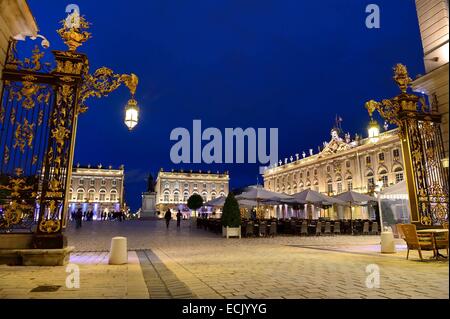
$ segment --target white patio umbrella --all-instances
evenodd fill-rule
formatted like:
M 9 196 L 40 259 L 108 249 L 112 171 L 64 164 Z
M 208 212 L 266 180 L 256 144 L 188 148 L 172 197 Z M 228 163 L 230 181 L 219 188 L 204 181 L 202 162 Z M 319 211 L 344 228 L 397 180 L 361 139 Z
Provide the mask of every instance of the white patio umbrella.
M 224 205 L 226 198 L 226 196 L 221 196 L 204 203 L 204 206 L 220 207 Z
M 257 211 L 260 204 L 275 205 L 281 203 L 290 203 L 294 200 L 292 196 L 286 194 L 270 191 L 266 189 L 261 186 L 250 186 L 246 188 L 240 195 L 236 196 L 236 199 L 241 200 L 251 200 L 256 202 Z
M 339 199 L 327 196 L 316 191 L 309 189 L 307 189 L 292 195 L 293 198 L 301 203 L 315 204 L 326 205 L 334 204 L 343 205 L 347 206 L 347 203 Z
M 363 206 L 368 205 L 368 203 L 373 202 L 377 202 L 377 198 L 350 190 L 335 196 L 334 198 L 341 200 L 345 202 L 349 203 L 350 207 L 351 215 L 351 221 L 352 225 L 351 229 L 353 235 L 353 222 L 352 205 Z

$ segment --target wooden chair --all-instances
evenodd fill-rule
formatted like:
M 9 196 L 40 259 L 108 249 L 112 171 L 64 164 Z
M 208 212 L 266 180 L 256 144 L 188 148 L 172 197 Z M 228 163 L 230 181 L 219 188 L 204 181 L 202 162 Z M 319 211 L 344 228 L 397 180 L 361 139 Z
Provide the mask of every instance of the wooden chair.
M 317 236 L 322 234 L 322 228 L 321 223 L 322 222 L 318 221 L 316 227 L 316 236 Z
M 246 231 L 245 233 L 246 237 L 253 237 L 254 235 L 254 228 L 253 224 L 249 222 L 250 223 L 247 223 L 246 227 Z
M 300 236 L 305 235 L 307 236 L 308 234 L 308 225 L 307 221 L 303 221 L 301 225 L 301 229 Z
M 270 225 L 269 232 L 269 236 L 274 237 L 276 236 L 277 232 L 277 226 L 276 222 L 272 221 Z
M 267 235 L 267 226 L 266 222 L 260 222 L 259 225 L 259 236 L 264 237 Z
M 326 222 L 325 224 L 325 228 L 324 233 L 325 234 L 331 235 L 331 224 L 330 222 Z
M 340 222 L 338 221 L 334 223 L 334 227 L 333 232 L 335 234 L 339 234 L 341 233 L 340 226 Z
M 364 221 L 363 228 L 363 235 L 368 235 L 369 233 L 369 223 L 367 220 L 365 223 Z
M 433 251 L 435 254 L 435 249 L 432 237 L 428 234 L 418 234 L 416 230 L 416 225 L 412 224 L 398 224 L 397 227 L 401 228 L 401 232 L 403 233 L 407 246 L 407 260 L 409 257 L 409 250 L 418 250 L 419 256 L 421 261 L 423 261 L 422 250 Z
M 377 235 L 379 234 L 378 224 L 377 222 L 373 222 L 372 225 L 371 230 L 371 234 L 374 235 L 374 234 Z

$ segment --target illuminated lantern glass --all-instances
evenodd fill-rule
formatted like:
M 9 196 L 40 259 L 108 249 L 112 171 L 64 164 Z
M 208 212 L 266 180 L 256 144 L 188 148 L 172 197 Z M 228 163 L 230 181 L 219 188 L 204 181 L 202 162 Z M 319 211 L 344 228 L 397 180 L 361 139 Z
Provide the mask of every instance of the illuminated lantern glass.
M 125 118 L 124 122 L 130 131 L 131 130 L 137 125 L 138 121 L 139 113 L 139 109 L 137 105 L 137 101 L 133 99 L 130 99 L 127 104 L 125 108 Z
M 371 141 L 373 142 L 377 142 L 380 132 L 380 128 L 376 120 L 371 119 L 370 123 L 369 121 L 368 131 L 368 135 Z

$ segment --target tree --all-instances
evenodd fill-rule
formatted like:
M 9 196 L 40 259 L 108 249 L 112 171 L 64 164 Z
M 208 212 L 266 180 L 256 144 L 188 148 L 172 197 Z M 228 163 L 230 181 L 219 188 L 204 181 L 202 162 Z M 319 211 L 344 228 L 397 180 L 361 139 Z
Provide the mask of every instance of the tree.
M 198 194 L 194 194 L 190 196 L 187 202 L 187 206 L 192 210 L 194 210 L 196 213 L 197 209 L 198 209 L 203 206 L 203 198 Z
M 222 219 L 222 225 L 226 227 L 226 226 L 231 227 L 239 227 L 241 224 L 241 219 L 239 205 L 232 192 L 230 192 L 227 197 L 224 204 L 223 208 Z

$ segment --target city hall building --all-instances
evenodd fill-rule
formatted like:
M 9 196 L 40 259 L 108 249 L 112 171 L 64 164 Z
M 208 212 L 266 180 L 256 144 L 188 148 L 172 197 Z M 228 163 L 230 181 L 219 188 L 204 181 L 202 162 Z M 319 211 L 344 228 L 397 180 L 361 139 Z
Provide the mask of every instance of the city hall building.
M 124 202 L 123 198 L 124 190 L 124 165 L 120 166 L 118 169 L 114 169 L 110 166 L 106 167 L 99 165 L 95 167 L 87 166 L 80 166 L 79 164 L 73 167 L 69 195 L 69 214 L 81 208 L 83 212 L 88 211 L 94 212 L 94 219 L 100 219 L 100 213 L 105 212 L 118 211 L 124 208 Z
M 291 157 L 279 162 L 278 166 L 267 169 L 263 175 L 265 188 L 272 191 L 290 194 L 294 194 L 309 188 L 329 196 L 333 196 L 349 190 L 372 195 L 377 183 L 387 187 L 403 180 L 404 176 L 403 172 L 404 168 L 400 141 L 397 128 L 380 134 L 376 140 L 367 138 L 362 139 L 356 136 L 353 140 L 348 133 L 342 138 L 340 129 L 334 128 L 331 132 L 331 138 L 329 142 L 325 142 L 320 152 L 314 155 L 311 148 L 308 153 L 296 154 L 295 158 Z M 301 214 L 306 218 L 330 217 L 334 219 L 361 218 L 373 217 L 373 209 L 365 207 L 335 207 L 323 210 L 307 204 Z M 293 209 L 284 205 L 278 205 L 270 213 L 273 217 L 288 218 L 297 214 Z
M 174 170 L 166 172 L 162 168 L 158 174 L 155 187 L 156 197 L 156 210 L 160 212 L 160 216 L 169 208 L 174 213 L 178 210 L 182 211 L 186 216 L 191 214 L 187 204 L 188 198 L 194 194 L 198 194 L 202 197 L 204 202 L 214 199 L 221 196 L 227 196 L 229 191 L 229 176 L 228 172 L 220 173 L 219 172 L 213 173 L 209 171 L 194 171 Z

